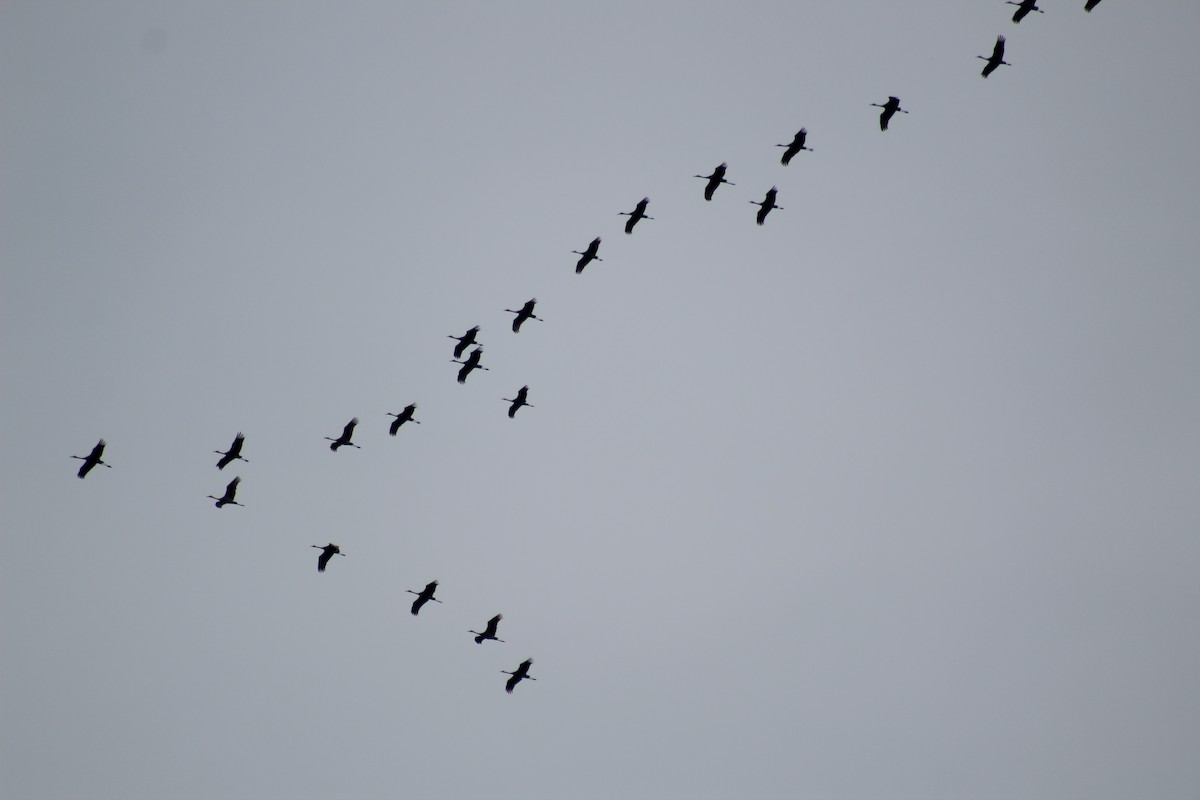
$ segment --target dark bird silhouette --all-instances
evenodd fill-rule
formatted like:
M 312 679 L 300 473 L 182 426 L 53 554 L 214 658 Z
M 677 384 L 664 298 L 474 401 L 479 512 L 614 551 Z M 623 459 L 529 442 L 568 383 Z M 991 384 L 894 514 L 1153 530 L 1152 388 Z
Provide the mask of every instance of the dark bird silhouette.
M 533 662 L 533 659 L 527 659 L 518 666 L 517 670 L 511 672 L 505 671 L 500 671 L 504 674 L 507 674 L 511 676 L 506 683 L 506 692 L 511 693 L 516 685 L 523 679 L 537 680 L 528 674 L 529 669 Z
M 1010 63 L 1003 60 L 1005 48 L 1005 37 L 1001 35 L 997 37 L 991 57 L 977 56 L 977 58 L 983 59 L 987 62 L 981 73 L 982 77 L 986 78 L 1001 65 L 1011 65 Z
M 239 503 L 234 499 L 240 482 L 240 477 L 235 477 L 228 484 L 222 497 L 218 498 L 209 494 L 208 498 L 216 500 L 215 507 L 219 509 L 228 504 L 243 506 L 243 504 Z
M 515 398 L 511 399 L 505 398 L 501 399 L 511 403 L 508 413 L 509 419 L 514 418 L 518 410 L 523 406 L 534 407 L 526 401 L 529 387 L 526 385 L 519 390 Z
M 763 225 L 767 216 L 772 209 L 776 209 L 783 210 L 783 208 L 775 204 L 777 188 L 773 186 L 766 194 L 764 200 L 760 202 L 748 201 L 752 204 L 759 205 L 760 209 L 757 213 L 756 219 L 759 226 Z
M 411 607 L 411 615 L 417 615 L 422 607 L 430 600 L 441 603 L 442 602 L 433 596 L 439 582 L 435 580 L 427 584 L 422 591 L 406 590 L 406 591 L 417 595 L 417 599 L 413 603 Z
M 457 381 L 464 384 L 471 371 L 477 368 L 486 370 L 490 368 L 483 367 L 480 363 L 482 352 L 482 347 L 476 347 L 476 349 L 472 350 L 465 361 L 453 360 L 453 363 L 458 363 L 463 365 L 458 372 Z
M 479 326 L 474 326 L 465 333 L 462 337 L 448 336 L 448 338 L 456 339 L 459 343 L 455 347 L 453 353 L 455 359 L 460 358 L 467 348 L 476 343 L 476 336 L 480 329 Z
M 397 418 L 390 425 L 389 432 L 391 436 L 395 436 L 401 426 L 407 422 L 412 422 L 418 424 L 421 423 L 413 418 L 417 404 L 408 404 L 399 414 L 387 412 L 387 415 Z
M 351 439 L 355 427 L 359 421 L 357 417 L 353 417 L 346 425 L 341 435 L 336 439 L 329 437 L 322 437 L 332 442 L 330 449 L 335 452 L 342 446 L 349 446 L 361 449 L 359 445 L 353 443 Z
M 793 141 L 789 144 L 777 144 L 776 147 L 783 147 L 787 148 L 781 159 L 781 164 L 787 166 L 793 157 L 803 150 L 812 152 L 812 149 L 805 146 L 807 132 L 805 128 L 801 128 L 795 135 Z
M 598 249 L 601 242 L 601 237 L 596 237 L 588 246 L 585 251 L 571 251 L 582 256 L 578 261 L 575 270 L 577 274 L 581 273 L 583 270 L 592 260 L 603 261 L 598 255 Z
M 105 440 L 102 437 L 87 456 L 83 457 L 72 454 L 71 458 L 82 460 L 84 462 L 79 469 L 77 473 L 78 478 L 84 479 L 91 469 L 97 465 L 102 465 L 110 468 L 112 466 L 101 460 L 106 444 Z
M 223 456 L 217 463 L 217 468 L 222 470 L 233 461 L 239 459 L 248 462 L 248 460 L 242 457 L 241 453 L 245 438 L 242 432 L 238 432 L 230 447 L 227 452 L 217 451 L 212 451 Z
M 1012 20 L 1015 23 L 1020 23 L 1031 11 L 1035 11 L 1039 13 L 1044 13 L 1036 4 L 1036 0 L 1021 0 L 1018 2 L 1014 0 L 1006 0 L 1006 4 L 1018 6 L 1017 10 L 1014 14 Z
M 324 546 L 314 545 L 310 547 L 322 550 L 322 552 L 319 556 L 317 566 L 318 572 L 324 572 L 329 562 L 334 555 L 346 555 L 340 552 L 340 547 L 332 542 Z
M 1084 10 L 1087 12 L 1091 12 L 1093 8 L 1097 6 L 1101 0 L 1087 0 Z
M 505 309 L 506 312 L 517 314 L 512 324 L 512 329 L 514 333 L 518 333 L 522 324 L 529 319 L 543 321 L 542 318 L 535 316 L 533 312 L 536 304 L 536 297 L 525 302 L 520 310 Z
M 630 217 L 625 226 L 625 234 L 631 234 L 634 227 L 640 219 L 655 219 L 652 217 L 648 217 L 645 213 L 649 201 L 648 197 L 638 202 L 633 212 L 619 212 L 619 215 L 625 215 Z
M 704 196 L 706 201 L 711 201 L 713 195 L 720 184 L 737 185 L 725 180 L 725 176 L 727 168 L 727 164 L 723 162 L 715 168 L 712 174 L 708 176 L 695 175 L 694 177 L 705 179 L 708 181 L 704 190 Z
M 485 631 L 481 632 L 472 630 L 468 632 L 476 635 L 474 641 L 479 644 L 486 640 L 492 640 L 503 643 L 504 641 L 496 636 L 498 625 L 503 618 L 502 614 L 497 614 L 488 621 Z
M 880 128 L 882 132 L 888 130 L 888 126 L 891 119 L 897 111 L 908 114 L 909 112 L 900 108 L 900 99 L 894 96 L 890 96 L 886 104 L 878 104 L 872 103 L 870 105 L 884 109 L 880 116 Z

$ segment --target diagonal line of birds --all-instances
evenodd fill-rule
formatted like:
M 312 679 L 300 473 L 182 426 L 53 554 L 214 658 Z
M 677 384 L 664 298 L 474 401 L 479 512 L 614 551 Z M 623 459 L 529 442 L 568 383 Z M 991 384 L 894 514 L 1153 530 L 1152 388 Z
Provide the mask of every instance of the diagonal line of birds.
M 463 385 L 474 370 L 490 370 L 482 364 L 483 347 L 477 337 L 482 327 L 475 325 L 460 336 L 447 335 L 455 341 L 450 362 L 459 365 L 456 381 Z M 707 175 L 693 175 L 705 181 L 703 196 L 705 201 L 712 201 L 721 185 L 737 186 L 726 178 L 728 164 L 722 161 Z M 107 443 L 102 437 L 86 456 L 71 455 L 82 462 L 76 476 L 83 480 L 95 466 L 113 467 L 102 459 Z M 803 126 L 795 133 L 791 142 L 774 146 L 785 148 L 779 163 L 786 168 L 800 152 L 814 152 L 807 144 L 808 132 Z M 985 64 L 980 76 L 987 78 L 1001 66 L 1011 64 L 1005 60 L 1006 37 L 999 35 L 990 56 L 977 55 Z M 226 451 L 212 451 L 222 456 L 215 465 L 220 471 L 236 460 L 250 463 L 242 454 L 246 436 L 239 431 Z M 582 250 L 571 251 L 578 256 L 574 272 L 581 275 L 590 263 L 605 261 L 598 255 L 603 237 L 597 236 Z M 503 309 L 514 316 L 511 326 L 513 333 L 519 333 L 528 320 L 545 321 L 534 313 L 537 303 L 536 297 L 528 300 L 518 309 Z M 879 118 L 880 131 L 886 132 L 896 113 L 908 113 L 897 96 L 889 96 L 885 102 L 868 104 L 882 109 Z M 360 420 L 354 416 L 344 426 L 339 437 L 322 437 L 330 442 L 329 449 L 335 453 L 342 447 L 361 449 L 352 439 Z M 646 213 L 651 199 L 644 196 L 631 211 L 622 211 L 617 215 L 628 217 L 624 225 L 624 233 L 630 235 L 642 220 L 654 220 Z M 409 612 L 415 617 L 428 602 L 444 603 L 434 596 L 440 583 L 433 579 L 420 590 L 405 590 L 416 596 Z M 756 225 L 763 226 L 771 210 L 785 210 L 775 202 L 779 188 L 772 186 L 761 201 L 747 200 L 759 208 L 755 216 Z M 417 403 L 410 403 L 400 412 L 386 414 L 394 418 L 387 429 L 394 438 L 406 423 L 421 424 L 415 417 Z M 218 510 L 229 505 L 246 507 L 235 499 L 242 477 L 234 476 L 221 496 L 208 495 Z M 505 642 L 496 635 L 503 614 L 496 614 L 488 620 L 483 631 L 468 630 L 478 645 L 486 641 Z M 513 671 L 500 671 L 510 676 L 505 683 L 506 692 L 511 693 L 522 680 L 537 680 L 528 673 L 534 659 L 527 658 Z M 528 400 L 529 386 L 524 384 L 512 398 L 500 398 L 509 404 L 507 416 L 513 420 L 522 407 L 535 408 Z M 1045 13 L 1034 0 L 1005 0 L 1005 4 L 1017 6 L 1011 21 L 1018 24 L 1031 13 Z M 337 543 L 310 546 L 318 549 L 317 572 L 324 573 L 334 555 L 345 556 Z M 1084 11 L 1091 12 L 1102 0 L 1086 0 Z

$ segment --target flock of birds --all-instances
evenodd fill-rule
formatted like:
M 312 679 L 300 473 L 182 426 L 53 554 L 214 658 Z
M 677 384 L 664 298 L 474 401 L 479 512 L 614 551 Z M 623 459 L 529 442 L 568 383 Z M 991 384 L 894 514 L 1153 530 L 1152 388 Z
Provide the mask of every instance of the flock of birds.
M 457 342 L 453 349 L 452 363 L 461 364 L 457 377 L 457 383 L 464 383 L 474 369 L 489 370 L 481 364 L 483 349 L 477 338 L 481 326 L 473 326 L 461 336 L 448 336 Z M 83 480 L 95 466 L 112 467 L 102 459 L 107 443 L 102 437 L 86 456 L 70 456 L 83 462 L 76 475 Z M 703 192 L 705 201 L 712 200 L 717 189 L 723 184 L 736 185 L 726 179 L 728 165 L 722 162 L 708 175 L 694 175 L 706 181 Z M 221 456 L 216 465 L 220 471 L 236 460 L 249 461 L 242 454 L 246 436 L 239 431 L 226 451 L 212 451 Z M 801 128 L 790 143 L 774 145 L 785 148 L 780 164 L 787 166 L 800 151 L 813 152 L 807 145 L 807 129 Z M 1005 36 L 997 37 L 991 56 L 976 56 L 986 62 L 981 75 L 986 78 L 1002 65 L 1011 65 L 1004 60 Z M 338 437 L 325 437 L 334 453 L 341 447 L 362 448 L 352 440 L 359 419 L 355 416 L 346 424 Z M 443 602 L 434 596 L 439 582 L 433 579 L 420 590 L 405 590 L 417 596 L 410 608 L 415 617 L 428 602 Z M 534 314 L 537 299 L 531 298 L 518 309 L 503 309 L 515 315 L 511 326 L 514 333 L 519 333 L 523 324 L 530 319 L 544 321 Z M 887 131 L 895 113 L 910 113 L 901 107 L 899 98 L 891 95 L 884 104 L 869 104 L 882 109 L 879 119 L 880 131 Z M 574 271 L 579 274 L 593 261 L 604 261 L 598 254 L 602 237 L 595 237 L 583 251 L 571 251 L 579 257 Z M 394 419 L 389 425 L 389 434 L 394 437 L 405 423 L 421 424 L 414 417 L 418 404 L 411 403 L 398 413 L 387 412 Z M 757 224 L 762 226 L 771 210 L 783 208 L 776 203 L 778 188 L 772 185 L 762 201 L 748 201 L 759 207 L 756 217 Z M 636 225 L 643 219 L 655 219 L 646 214 L 650 198 L 644 197 L 631 212 L 619 212 L 620 216 L 629 217 L 624 226 L 625 234 L 632 234 Z M 486 641 L 505 642 L 496 635 L 503 614 L 497 614 L 489 619 L 483 631 L 469 631 L 478 645 Z M 243 506 L 235 499 L 241 479 L 238 475 L 228 483 L 222 496 L 209 495 L 218 509 L 228 505 Z M 528 674 L 533 661 L 530 657 L 521 662 L 515 671 L 501 671 L 510 676 L 504 686 L 509 694 L 522 679 L 537 680 Z M 1006 0 L 1006 4 L 1018 6 L 1011 20 L 1018 24 L 1032 12 L 1044 13 L 1035 0 Z M 336 543 L 310 546 L 321 551 L 317 563 L 317 571 L 323 573 L 335 555 L 345 555 Z M 529 385 L 520 387 L 514 398 L 502 398 L 510 404 L 507 414 L 511 420 L 522 406 L 534 407 L 527 401 Z M 1102 0 L 1086 0 L 1084 10 L 1090 13 Z

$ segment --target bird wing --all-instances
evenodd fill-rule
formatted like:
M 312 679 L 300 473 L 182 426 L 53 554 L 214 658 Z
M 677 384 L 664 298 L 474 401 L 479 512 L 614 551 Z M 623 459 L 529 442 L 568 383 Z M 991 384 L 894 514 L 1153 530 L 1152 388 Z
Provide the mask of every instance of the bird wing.
M 1001 35 L 997 39 L 992 56 L 992 60 L 999 61 L 1003 59 L 1005 47 L 1005 37 Z
M 234 477 L 227 486 L 224 499 L 227 501 L 232 501 L 236 494 L 237 488 L 240 482 L 240 477 Z
M 485 633 L 489 636 L 495 636 L 498 626 L 499 621 L 502 619 L 502 614 L 497 614 L 488 621 Z
M 427 602 L 427 598 L 423 595 L 419 595 L 413 603 L 411 607 L 411 615 L 418 615 L 419 611 L 423 605 Z
M 229 450 L 228 455 L 235 457 L 239 456 L 244 443 L 245 438 L 242 432 L 238 432 Z
M 513 674 L 506 682 L 505 688 L 507 693 L 512 693 L 515 686 L 521 679 L 517 674 Z
M 101 458 L 106 445 L 105 439 L 100 439 L 88 456 L 88 460 L 93 460 L 98 462 Z
M 318 560 L 318 572 L 324 572 L 328 563 L 331 559 L 334 553 L 332 549 L 327 547 L 328 548 L 323 548 Z

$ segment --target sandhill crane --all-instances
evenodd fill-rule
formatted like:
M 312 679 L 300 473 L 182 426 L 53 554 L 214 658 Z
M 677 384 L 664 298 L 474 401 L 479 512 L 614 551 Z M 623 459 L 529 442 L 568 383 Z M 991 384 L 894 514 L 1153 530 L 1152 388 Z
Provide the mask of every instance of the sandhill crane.
M 241 452 L 245 438 L 242 432 L 238 432 L 235 437 L 228 451 L 212 451 L 223 456 L 217 463 L 217 468 L 221 470 L 233 461 L 239 459 L 248 462 L 248 460 L 241 456 Z
M 795 135 L 793 141 L 789 144 L 776 144 L 777 147 L 783 147 L 787 148 L 781 159 L 781 164 L 787 166 L 790 162 L 792 158 L 802 150 L 812 152 L 812 149 L 805 146 L 807 132 L 805 128 L 801 128 Z
M 581 273 L 583 270 L 592 260 L 603 261 L 598 255 L 598 249 L 601 242 L 601 237 L 596 237 L 588 246 L 585 251 L 571 251 L 582 256 L 578 261 L 575 270 L 577 274 Z
M 633 212 L 619 212 L 619 215 L 625 215 L 630 217 L 625 226 L 625 234 L 631 234 L 634 227 L 640 219 L 655 219 L 652 217 L 647 216 L 645 212 L 649 201 L 647 197 L 638 202 Z
M 330 449 L 335 452 L 342 446 L 349 446 L 361 449 L 359 445 L 353 443 L 351 439 L 355 427 L 359 421 L 357 417 L 353 417 L 346 425 L 341 435 L 336 439 L 329 437 L 322 437 L 332 442 Z
M 506 683 L 506 692 L 511 693 L 516 685 L 523 679 L 537 680 L 528 674 L 529 669 L 533 662 L 531 658 L 521 662 L 516 671 L 500 671 L 504 674 L 507 674 L 511 676 Z
M 334 555 L 345 555 L 336 544 L 330 543 L 324 546 L 314 545 L 310 546 L 323 552 L 319 555 L 317 566 L 318 572 L 324 572 L 329 562 Z
M 480 329 L 479 325 L 468 329 L 462 337 L 448 336 L 448 338 L 456 339 L 458 343 L 455 347 L 453 353 L 455 359 L 460 358 L 467 348 L 476 343 L 476 337 Z
M 243 504 L 239 503 L 234 499 L 240 482 L 240 477 L 235 477 L 228 484 L 222 497 L 218 498 L 209 494 L 208 498 L 216 500 L 215 507 L 219 509 L 228 504 L 243 506 Z
M 760 202 L 752 201 L 748 201 L 752 204 L 759 205 L 760 209 L 757 213 L 756 219 L 759 226 L 763 225 L 767 216 L 772 209 L 776 209 L 783 210 L 783 208 L 775 204 L 777 188 L 773 186 L 766 194 L 764 200 Z
M 396 417 L 390 425 L 389 432 L 391 436 L 395 436 L 401 426 L 407 422 L 412 422 L 418 424 L 421 423 L 413 418 L 417 404 L 408 404 L 399 414 L 387 412 L 387 415 Z
M 1089 13 L 1093 8 L 1097 6 L 1101 0 L 1087 0 L 1084 10 Z
M 511 399 L 505 398 L 501 399 L 511 403 L 508 413 L 509 419 L 514 418 L 518 410 L 523 406 L 534 407 L 526 401 L 529 387 L 526 385 L 519 390 L 515 398 Z
M 890 96 L 886 104 L 878 104 L 872 103 L 870 105 L 884 109 L 880 116 L 880 127 L 881 131 L 887 131 L 889 122 L 896 112 L 909 113 L 908 111 L 900 108 L 900 101 L 898 97 Z
M 474 641 L 479 644 L 486 640 L 492 640 L 503 643 L 504 641 L 496 636 L 498 625 L 503 618 L 502 614 L 497 614 L 489 620 L 483 632 L 471 630 L 467 632 L 476 634 Z
M 715 168 L 712 174 L 708 176 L 696 175 L 694 177 L 705 179 L 708 181 L 704 190 L 704 196 L 706 201 L 711 201 L 713 195 L 720 184 L 737 185 L 724 179 L 727 168 L 727 163 L 723 162 Z
M 430 600 L 441 603 L 442 602 L 433 596 L 439 582 L 435 580 L 429 583 L 419 592 L 412 590 L 406 590 L 406 591 L 417 595 L 417 598 L 413 603 L 411 607 L 411 615 L 417 615 L 422 607 Z
M 983 78 L 987 78 L 1000 65 L 1011 65 L 1010 63 L 1003 60 L 1005 48 L 1005 37 L 1001 35 L 997 37 L 991 57 L 977 56 L 977 58 L 983 59 L 987 62 L 984 67 L 981 74 Z
M 1039 13 L 1045 13 L 1036 4 L 1036 0 L 1019 0 L 1019 3 L 1015 0 L 1006 0 L 1006 4 L 1018 6 L 1017 10 L 1014 14 L 1012 20 L 1015 23 L 1020 23 L 1031 11 L 1035 11 Z
M 464 384 L 471 371 L 477 368 L 487 371 L 489 368 L 483 367 L 480 363 L 482 352 L 482 348 L 478 347 L 472 350 L 465 361 L 453 360 L 453 363 L 458 363 L 463 365 L 458 372 L 457 381 Z
M 509 309 L 505 309 L 506 312 L 517 314 L 512 324 L 512 329 L 514 333 L 518 333 L 523 323 L 529 319 L 544 321 L 542 318 L 535 316 L 533 312 L 536 304 L 536 298 L 532 298 L 526 301 L 520 310 Z
M 82 460 L 84 462 L 79 469 L 77 473 L 78 478 L 84 479 L 91 469 L 97 465 L 102 465 L 110 468 L 112 466 L 101 460 L 106 444 L 105 440 L 101 438 L 88 455 L 84 457 L 73 455 L 70 458 Z

